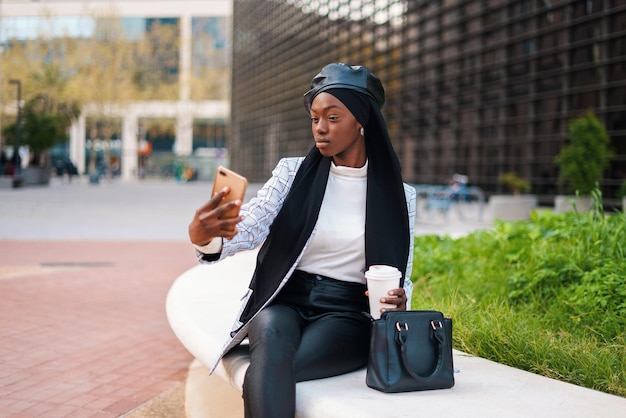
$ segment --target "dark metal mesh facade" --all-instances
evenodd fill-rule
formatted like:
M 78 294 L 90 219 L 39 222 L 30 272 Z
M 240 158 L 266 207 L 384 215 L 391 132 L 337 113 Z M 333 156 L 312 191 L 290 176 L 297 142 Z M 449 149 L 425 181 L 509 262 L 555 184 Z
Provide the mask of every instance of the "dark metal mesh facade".
M 364 0 L 357 2 L 347 0 L 289 1 L 234 0 L 232 119 L 229 148 L 233 167 L 255 181 L 265 180 L 280 157 L 303 155 L 313 145 L 310 124 L 301 101 L 312 77 L 328 62 L 366 65 L 382 79 L 388 97 L 383 111 L 403 167 L 405 181 L 413 183 L 443 183 L 455 172 L 469 175 L 471 184 L 481 186 L 488 194 L 500 191 L 499 175 L 512 170 L 531 182 L 542 203 L 552 203 L 552 196 L 559 192 L 554 158 L 566 141 L 567 121 L 592 108 L 608 129 L 616 155 L 601 184 L 605 197 L 610 200 L 626 176 L 626 2 L 615 0 L 404 0 Z

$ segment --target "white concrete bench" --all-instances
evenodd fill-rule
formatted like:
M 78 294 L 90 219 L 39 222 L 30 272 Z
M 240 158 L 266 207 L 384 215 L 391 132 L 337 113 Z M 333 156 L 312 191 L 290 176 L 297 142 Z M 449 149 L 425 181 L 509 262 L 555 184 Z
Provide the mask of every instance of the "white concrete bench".
M 297 417 L 343 418 L 460 417 L 561 417 L 565 418 L 582 417 L 626 417 L 626 399 L 547 378 L 454 351 L 454 366 L 461 371 L 455 375 L 456 383 L 453 389 L 395 394 L 384 394 L 366 387 L 364 369 L 341 376 L 297 384 Z M 222 360 L 214 375 L 209 377 L 205 365 L 212 364 L 217 357 L 240 306 L 239 298 L 243 295 L 254 267 L 256 252 L 246 252 L 212 265 L 198 265 L 178 277 L 168 293 L 166 304 L 167 316 L 172 329 L 181 342 L 197 360 L 191 365 L 187 382 L 186 397 L 187 417 L 192 418 L 243 416 L 241 390 L 248 359 L 245 349 L 235 351 Z

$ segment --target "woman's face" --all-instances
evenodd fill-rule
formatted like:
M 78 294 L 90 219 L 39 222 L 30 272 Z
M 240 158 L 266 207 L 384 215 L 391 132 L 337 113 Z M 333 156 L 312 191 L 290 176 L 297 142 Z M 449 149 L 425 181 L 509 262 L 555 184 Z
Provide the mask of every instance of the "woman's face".
M 350 167 L 362 167 L 365 163 L 366 157 L 364 137 L 360 133 L 361 125 L 343 103 L 334 96 L 328 93 L 322 92 L 315 97 L 312 103 L 310 112 L 313 136 L 317 147 L 321 154 L 326 157 L 332 157 L 335 164 Z

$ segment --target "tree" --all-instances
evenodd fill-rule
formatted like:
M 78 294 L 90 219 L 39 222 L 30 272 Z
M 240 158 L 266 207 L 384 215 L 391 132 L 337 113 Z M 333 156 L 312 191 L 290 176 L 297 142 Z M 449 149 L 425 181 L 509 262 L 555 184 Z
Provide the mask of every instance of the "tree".
M 609 148 L 610 138 L 604 126 L 592 111 L 588 111 L 583 115 L 572 120 L 568 125 L 568 144 L 560 151 L 555 160 L 560 169 L 559 176 L 559 183 L 565 186 L 568 192 L 589 196 L 601 178 L 603 170 L 609 166 L 610 160 L 615 153 Z
M 29 147 L 32 154 L 29 165 L 38 166 L 43 163 L 42 155 L 52 147 L 56 143 L 66 140 L 66 129 L 67 123 L 63 114 L 56 112 L 48 112 L 45 108 L 41 106 L 39 99 L 31 99 L 24 105 L 23 112 L 23 119 L 21 129 L 21 144 Z M 16 121 L 3 129 L 3 133 L 10 143 L 15 143 Z

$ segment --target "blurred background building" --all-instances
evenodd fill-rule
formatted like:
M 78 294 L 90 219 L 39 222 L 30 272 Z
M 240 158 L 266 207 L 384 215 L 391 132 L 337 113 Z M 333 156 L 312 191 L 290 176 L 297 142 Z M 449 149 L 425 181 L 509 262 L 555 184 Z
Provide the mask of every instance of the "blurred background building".
M 116 169 L 124 179 L 145 175 L 172 175 L 181 162 L 205 171 L 199 177 L 211 176 L 216 161 L 226 162 L 253 181 L 264 181 L 281 156 L 303 155 L 312 145 L 310 126 L 301 98 L 314 74 L 330 61 L 365 65 L 380 76 L 387 90 L 387 102 L 383 110 L 408 183 L 443 184 L 456 172 L 467 176 L 471 185 L 479 186 L 489 195 L 504 190 L 498 179 L 503 173 L 514 172 L 529 182 L 542 203 L 550 203 L 559 191 L 555 156 L 566 143 L 567 122 L 591 109 L 607 128 L 615 155 L 600 184 L 606 200 L 613 199 L 626 176 L 626 3 L 622 0 L 301 0 L 125 1 L 3 0 L 0 32 L 2 47 L 2 101 L 4 110 L 15 97 L 6 79 L 24 77 L 24 94 L 33 97 L 43 92 L 61 103 L 77 96 L 83 104 L 79 117 L 73 122 L 67 152 L 82 170 L 98 165 Z
M 532 184 L 532 193 L 538 194 L 541 202 L 551 203 L 557 190 L 558 169 L 553 160 L 566 141 L 567 122 L 591 108 L 607 128 L 616 154 L 600 185 L 609 200 L 626 177 L 626 3 L 622 0 L 279 0 L 234 0 L 233 15 L 234 34 L 233 52 L 232 133 L 232 166 L 255 180 L 265 178 L 280 156 L 301 155 L 312 146 L 310 126 L 301 98 L 314 74 L 325 64 L 336 61 L 367 66 L 383 79 L 388 99 L 383 111 L 396 149 L 400 156 L 406 181 L 413 183 L 442 184 L 456 172 L 467 175 L 471 184 L 480 186 L 488 194 L 503 190 L 497 179 L 504 172 L 515 172 Z
M 44 94 L 51 108 L 79 102 L 80 114 L 72 121 L 68 143 L 57 145 L 53 150 L 53 158 L 69 157 L 81 172 L 98 172 L 129 179 L 138 177 L 180 175 L 183 167 L 194 168 L 196 176 L 212 178 L 215 162 L 227 162 L 226 125 L 230 110 L 230 89 L 232 6 L 228 0 L 191 1 L 135 0 L 112 1 L 48 0 L 35 1 L 3 0 L 0 4 L 0 40 L 2 48 L 2 109 L 15 108 L 13 88 L 7 85 L 7 79 L 21 79 L 25 100 Z

